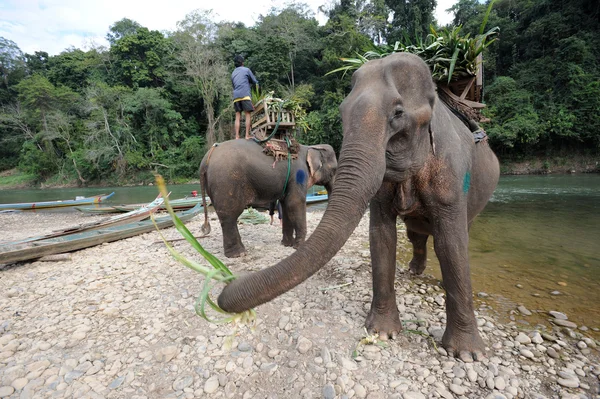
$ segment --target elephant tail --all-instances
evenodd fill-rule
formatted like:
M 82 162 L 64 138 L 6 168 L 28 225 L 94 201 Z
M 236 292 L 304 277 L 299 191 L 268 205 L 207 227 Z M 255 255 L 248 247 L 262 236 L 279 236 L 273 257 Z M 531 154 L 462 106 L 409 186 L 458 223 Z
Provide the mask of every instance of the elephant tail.
M 203 161 L 200 168 L 201 192 L 204 211 L 205 220 L 203 225 L 201 228 L 203 234 L 206 235 L 210 234 L 211 230 L 210 222 L 208 218 L 208 211 L 206 201 L 207 174 L 207 172 L 210 157 L 217 144 L 214 144 L 210 150 L 206 158 L 206 162 Z

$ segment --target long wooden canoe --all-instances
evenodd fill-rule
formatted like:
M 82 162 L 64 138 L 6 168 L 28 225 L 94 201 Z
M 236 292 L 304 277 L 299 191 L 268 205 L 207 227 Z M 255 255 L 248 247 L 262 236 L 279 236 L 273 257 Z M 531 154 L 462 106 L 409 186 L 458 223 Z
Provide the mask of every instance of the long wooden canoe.
M 91 205 L 93 206 L 79 206 L 73 207 L 77 210 L 85 214 L 94 215 L 114 213 L 121 213 L 123 212 L 117 209 L 116 209 L 112 206 L 97 206 Z
M 163 204 L 164 200 L 160 194 L 154 201 L 135 210 L 125 213 L 106 218 L 93 222 L 80 224 L 69 228 L 54 231 L 48 234 L 26 238 L 21 240 L 10 242 L 0 242 L 0 246 L 12 244 L 19 244 L 23 243 L 43 240 L 56 237 L 64 236 L 85 231 L 97 229 L 101 229 L 109 227 L 143 220 L 147 218 Z
M 151 220 L 145 220 L 99 229 L 89 230 L 52 238 L 45 239 L 32 242 L 0 245 L 0 264 L 29 260 L 39 258 L 43 256 L 73 251 L 127 238 L 151 231 L 156 228 Z M 194 208 L 177 213 L 179 217 L 183 222 L 188 221 L 201 212 L 204 208 L 198 203 Z M 156 224 L 160 229 L 169 227 L 173 225 L 173 221 L 171 216 L 167 215 L 155 219 Z
M 191 198 L 184 198 L 172 200 L 168 201 L 174 210 L 183 210 L 192 208 L 198 204 L 202 203 L 202 197 L 195 197 Z M 127 205 L 117 205 L 111 206 L 119 211 L 126 212 L 139 207 L 139 204 L 131 204 Z M 206 196 L 206 202 L 208 206 L 210 203 L 210 198 Z M 164 204 L 159 210 L 166 210 Z
M 26 210 L 55 208 L 81 205 L 96 204 L 105 201 L 114 195 L 114 192 L 107 195 L 103 194 L 91 197 L 88 197 L 71 200 L 62 200 L 50 201 L 36 202 L 22 203 L 4 204 L 0 204 L 0 210 L 15 209 Z

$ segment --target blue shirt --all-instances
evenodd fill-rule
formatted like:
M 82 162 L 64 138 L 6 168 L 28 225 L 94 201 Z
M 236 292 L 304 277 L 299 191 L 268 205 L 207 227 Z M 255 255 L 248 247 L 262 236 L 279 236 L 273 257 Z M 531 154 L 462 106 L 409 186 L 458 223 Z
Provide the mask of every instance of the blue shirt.
M 251 84 L 258 84 L 258 81 L 249 68 L 242 66 L 236 68 L 232 73 L 231 77 L 233 88 L 233 99 L 242 98 L 247 96 L 251 96 Z

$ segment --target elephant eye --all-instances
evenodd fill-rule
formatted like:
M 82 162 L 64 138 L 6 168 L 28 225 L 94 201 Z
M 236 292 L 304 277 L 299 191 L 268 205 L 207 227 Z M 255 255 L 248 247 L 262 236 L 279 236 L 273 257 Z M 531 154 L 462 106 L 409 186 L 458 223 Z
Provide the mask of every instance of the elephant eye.
M 398 106 L 394 109 L 394 113 L 393 118 L 397 118 L 402 116 L 404 113 L 404 109 L 400 106 Z

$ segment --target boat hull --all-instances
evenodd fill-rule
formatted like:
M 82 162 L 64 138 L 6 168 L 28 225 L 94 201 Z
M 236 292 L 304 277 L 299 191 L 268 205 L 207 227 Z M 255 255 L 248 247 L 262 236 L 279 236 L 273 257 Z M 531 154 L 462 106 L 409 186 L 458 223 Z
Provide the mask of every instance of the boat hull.
M 101 195 L 72 200 L 45 201 L 41 202 L 20 203 L 6 204 L 0 204 L 0 210 L 22 210 L 45 209 L 64 207 L 68 207 L 82 205 L 97 204 L 105 201 L 114 195 L 114 192 L 107 195 Z
M 152 220 L 145 220 L 136 222 L 118 225 L 96 230 L 91 230 L 53 238 L 20 244 L 12 244 L 0 245 L 0 264 L 5 263 L 10 263 L 35 259 L 44 256 L 73 251 L 123 239 L 131 237 L 151 231 L 156 228 Z M 198 204 L 192 209 L 178 213 L 179 218 L 183 221 L 188 221 L 198 214 L 203 210 L 202 206 Z M 159 229 L 170 227 L 174 224 L 172 217 L 168 215 L 155 219 L 156 224 Z

